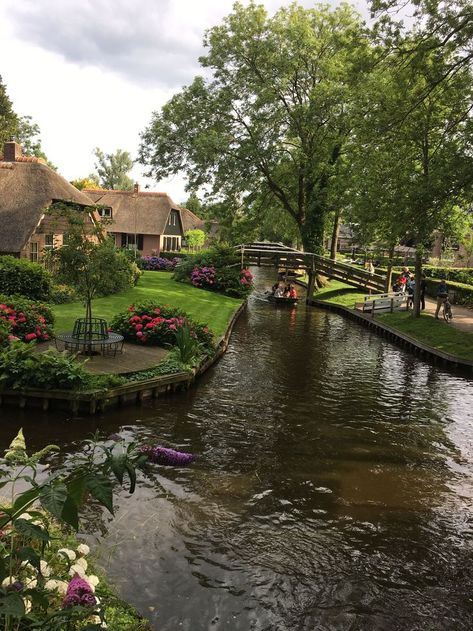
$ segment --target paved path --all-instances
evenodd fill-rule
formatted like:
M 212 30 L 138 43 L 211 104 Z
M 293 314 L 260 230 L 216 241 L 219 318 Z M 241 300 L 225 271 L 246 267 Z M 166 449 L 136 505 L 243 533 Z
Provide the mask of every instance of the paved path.
M 88 372 L 96 374 L 119 374 L 152 368 L 166 357 L 169 351 L 160 347 L 154 346 L 140 346 L 136 344 L 125 343 L 123 347 L 123 353 L 119 353 L 115 356 L 109 355 L 97 355 L 89 358 L 81 355 L 78 356 L 78 360 L 89 359 L 85 364 L 85 368 Z M 37 352 L 42 352 L 51 347 L 55 348 L 54 343 L 46 342 L 36 346 Z
M 453 318 L 451 323 L 448 325 L 473 334 L 473 309 L 468 308 L 457 305 L 452 305 Z M 426 298 L 426 307 L 425 312 L 434 315 L 436 308 L 436 301 L 430 298 Z

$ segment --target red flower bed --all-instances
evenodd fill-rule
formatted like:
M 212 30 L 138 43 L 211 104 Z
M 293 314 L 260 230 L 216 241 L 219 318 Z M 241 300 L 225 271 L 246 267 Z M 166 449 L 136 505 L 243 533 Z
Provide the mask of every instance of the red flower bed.
M 32 301 L 26 300 L 20 297 L 10 297 L 0 296 L 0 315 L 1 331 L 4 332 L 9 326 L 8 340 L 21 340 L 25 342 L 49 340 L 52 335 L 53 316 L 51 310 L 44 304 Z

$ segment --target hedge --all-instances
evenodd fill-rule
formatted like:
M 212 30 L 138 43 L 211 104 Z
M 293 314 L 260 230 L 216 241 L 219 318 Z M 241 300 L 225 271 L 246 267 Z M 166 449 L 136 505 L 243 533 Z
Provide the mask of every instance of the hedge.
M 469 306 L 473 306 L 473 285 L 469 285 L 451 281 L 447 281 L 447 287 L 453 303 L 456 304 Z M 441 281 L 438 279 L 430 278 L 426 278 L 426 294 L 435 298 L 437 294 L 437 288 Z
M 47 270 L 41 265 L 24 259 L 19 259 L 12 256 L 0 256 L 0 294 L 9 295 L 21 295 L 33 300 L 49 300 L 52 282 L 51 276 Z

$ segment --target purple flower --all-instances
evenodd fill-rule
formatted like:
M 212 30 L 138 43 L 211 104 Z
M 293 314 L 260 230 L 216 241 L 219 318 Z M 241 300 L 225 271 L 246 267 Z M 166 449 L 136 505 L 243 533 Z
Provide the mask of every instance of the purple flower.
M 186 466 L 190 464 L 194 461 L 195 457 L 192 453 L 180 452 L 172 449 L 159 446 L 143 445 L 145 446 L 140 447 L 140 451 L 147 456 L 150 462 L 167 466 Z
M 88 607 L 94 607 L 97 603 L 96 599 L 89 584 L 77 575 L 75 575 L 70 582 L 68 586 L 67 591 L 62 604 L 62 608 L 66 608 L 78 605 Z
M 20 581 L 16 581 L 12 583 L 8 585 L 7 585 L 6 589 L 7 591 L 16 592 L 23 590 L 24 586 L 24 584 Z

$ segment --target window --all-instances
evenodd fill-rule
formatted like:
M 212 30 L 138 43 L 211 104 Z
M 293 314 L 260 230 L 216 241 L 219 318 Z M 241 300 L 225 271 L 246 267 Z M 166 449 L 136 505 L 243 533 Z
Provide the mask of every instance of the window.
M 52 249 L 54 246 L 54 234 L 46 234 L 45 237 L 45 243 L 44 248 L 47 249 Z
M 112 209 L 109 207 L 100 207 L 102 208 L 98 208 L 98 214 L 99 214 L 101 218 L 112 218 Z
M 163 240 L 163 251 L 172 252 L 174 252 L 180 250 L 180 241 L 179 237 L 169 237 L 165 236 Z
M 175 211 L 171 211 L 171 212 L 168 219 L 168 225 L 171 226 L 176 226 L 178 222 L 177 221 L 177 212 Z
M 133 250 L 138 250 L 143 251 L 143 235 L 139 234 L 128 233 L 121 233 L 121 247 Z
M 36 242 L 30 242 L 30 251 L 29 255 L 30 261 L 34 262 L 38 262 L 38 243 Z

